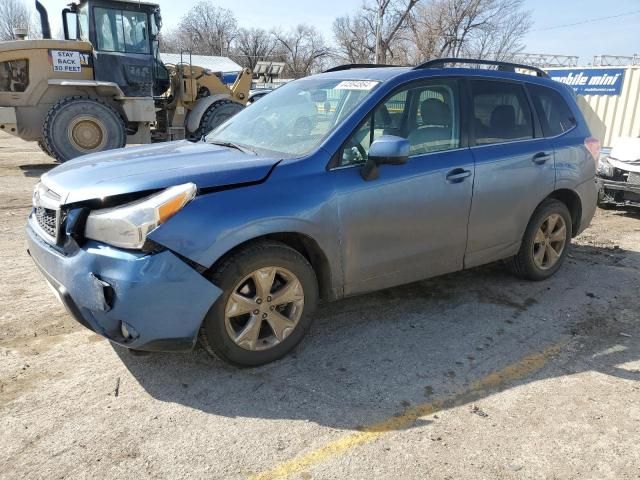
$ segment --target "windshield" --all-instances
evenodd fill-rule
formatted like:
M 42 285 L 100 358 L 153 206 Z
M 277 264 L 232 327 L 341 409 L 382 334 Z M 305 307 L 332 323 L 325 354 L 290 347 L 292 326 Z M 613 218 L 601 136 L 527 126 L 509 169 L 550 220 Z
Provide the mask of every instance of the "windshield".
M 379 82 L 373 81 L 309 78 L 289 83 L 268 94 L 221 125 L 205 137 L 208 143 L 232 143 L 259 152 L 294 157 L 305 155 L 317 147 L 330 132 L 358 105 L 378 86 Z

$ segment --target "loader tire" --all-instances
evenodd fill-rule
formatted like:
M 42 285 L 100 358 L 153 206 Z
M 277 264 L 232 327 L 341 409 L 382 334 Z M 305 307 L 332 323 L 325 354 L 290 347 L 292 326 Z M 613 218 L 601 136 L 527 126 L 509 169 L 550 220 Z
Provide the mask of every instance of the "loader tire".
M 42 151 L 42 152 L 51 157 L 52 156 L 51 154 L 48 150 L 43 140 L 38 140 L 37 142 L 38 146 Z
M 120 114 L 111 106 L 99 100 L 81 96 L 71 96 L 59 100 L 47 113 L 43 126 L 43 143 L 50 155 L 61 162 L 86 154 L 124 147 L 126 143 L 126 135 L 125 124 Z
M 192 134 L 191 139 L 194 141 L 199 141 L 215 128 L 244 109 L 244 105 L 231 100 L 220 100 L 215 102 L 206 110 L 201 119 L 198 129 Z

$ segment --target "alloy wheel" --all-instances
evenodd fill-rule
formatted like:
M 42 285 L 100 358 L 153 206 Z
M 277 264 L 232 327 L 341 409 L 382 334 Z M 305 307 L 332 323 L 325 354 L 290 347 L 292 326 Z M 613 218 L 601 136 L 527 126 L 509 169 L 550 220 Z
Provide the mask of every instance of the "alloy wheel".
M 301 283 L 293 273 L 286 269 L 279 267 L 271 266 L 258 269 L 243 278 L 234 288 L 228 298 L 225 307 L 225 328 L 230 338 L 241 348 L 252 351 L 266 350 L 284 341 L 295 329 L 301 317 L 304 307 L 304 291 Z
M 566 224 L 564 218 L 560 215 L 555 213 L 548 216 L 541 224 L 536 233 L 533 243 L 533 259 L 536 266 L 543 270 L 547 270 L 553 267 L 559 260 L 565 248 L 566 242 Z

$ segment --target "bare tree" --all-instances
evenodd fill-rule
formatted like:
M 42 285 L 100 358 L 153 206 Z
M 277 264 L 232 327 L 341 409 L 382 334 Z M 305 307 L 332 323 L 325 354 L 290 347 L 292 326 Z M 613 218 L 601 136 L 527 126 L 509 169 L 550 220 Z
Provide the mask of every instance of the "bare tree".
M 180 20 L 177 31 L 171 32 L 165 35 L 165 46 L 168 40 L 176 43 L 176 47 L 181 50 L 189 50 L 196 54 L 213 55 L 226 55 L 230 53 L 231 45 L 237 34 L 237 20 L 231 11 L 226 9 L 217 7 L 209 1 L 202 1 L 193 6 Z
M 286 64 L 285 75 L 289 75 L 294 78 L 298 78 L 306 76 L 321 68 L 324 60 L 329 56 L 330 52 L 329 48 L 327 47 L 321 34 L 312 26 L 301 24 L 286 33 L 275 31 L 273 33 L 274 37 L 283 50 Z
M 408 26 L 408 19 L 412 10 L 420 0 L 375 0 L 375 5 L 365 4 L 364 10 L 376 16 L 376 25 L 375 30 L 376 34 L 375 63 L 387 63 L 388 58 L 394 59 L 394 53 L 393 43 L 397 38 Z
M 403 63 L 405 58 L 403 44 L 405 40 L 405 34 L 409 29 L 409 20 L 413 9 L 420 0 L 373 0 L 364 4 L 359 11 L 350 16 L 349 15 L 337 18 L 333 25 L 334 35 L 338 56 L 353 63 Z
M 375 49 L 376 43 L 375 24 L 370 15 L 361 14 L 350 16 L 337 17 L 333 24 L 334 39 L 337 46 L 336 56 L 345 61 L 352 63 L 374 63 L 375 59 Z
M 531 13 L 523 9 L 523 0 L 435 0 L 430 3 L 421 5 L 416 9 L 409 22 L 413 35 L 414 55 L 417 61 L 437 57 L 470 57 L 500 59 L 506 59 L 521 51 L 523 47 L 522 40 L 531 26 Z
M 29 30 L 31 36 L 36 36 L 34 30 L 34 26 L 31 21 L 31 12 L 22 0 L 2 0 L 0 3 L 0 41 L 12 40 L 16 39 L 14 32 L 14 28 L 24 28 Z
M 233 59 L 243 66 L 253 70 L 258 61 L 267 60 L 279 60 L 277 53 L 278 41 L 270 34 L 266 30 L 258 28 L 251 29 L 240 29 L 234 43 L 233 52 L 234 50 Z

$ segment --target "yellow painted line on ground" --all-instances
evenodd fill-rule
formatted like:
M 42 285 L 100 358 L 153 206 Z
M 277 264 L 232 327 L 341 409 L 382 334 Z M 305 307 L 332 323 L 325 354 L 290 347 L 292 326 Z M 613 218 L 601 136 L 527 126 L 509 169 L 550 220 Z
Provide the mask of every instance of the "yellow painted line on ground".
M 307 469 L 346 452 L 361 445 L 374 441 L 387 433 L 407 428 L 419 419 L 445 409 L 456 407 L 479 399 L 492 391 L 495 391 L 509 383 L 521 379 L 545 366 L 552 357 L 557 354 L 566 346 L 567 342 L 561 342 L 548 347 L 541 352 L 529 355 L 472 383 L 469 388 L 459 393 L 441 400 L 422 404 L 408 408 L 399 414 L 366 427 L 360 431 L 346 436 L 331 442 L 315 450 L 279 464 L 273 468 L 252 476 L 249 480 L 272 480 L 283 479 Z

